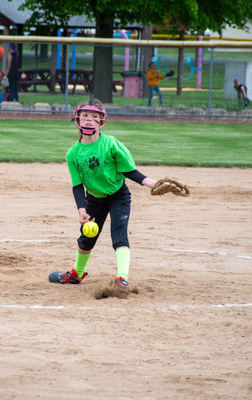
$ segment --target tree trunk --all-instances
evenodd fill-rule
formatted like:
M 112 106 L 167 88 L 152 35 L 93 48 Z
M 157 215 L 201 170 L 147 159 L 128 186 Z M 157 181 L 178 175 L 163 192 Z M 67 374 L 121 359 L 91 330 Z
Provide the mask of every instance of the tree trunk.
M 61 64 L 61 68 L 64 69 L 66 68 L 66 64 L 67 50 L 66 51 L 67 45 L 63 44 L 65 45 L 62 45 L 62 51 Z M 64 28 L 63 32 L 63 36 L 67 37 L 67 28 Z
M 176 93 L 179 97 L 182 93 L 183 77 L 183 72 L 184 54 L 184 48 L 182 47 L 180 47 L 178 51 L 178 70 L 177 87 L 177 93 Z M 184 40 L 184 33 L 180 35 L 180 40 Z
M 146 78 L 145 80 L 145 75 L 147 71 L 149 63 L 152 61 L 153 53 L 153 47 L 149 46 L 143 48 L 143 75 L 144 73 L 143 82 L 143 96 L 144 98 L 148 97 L 148 86 Z M 152 26 L 153 25 L 149 24 L 145 26 L 144 25 L 143 35 L 143 39 L 146 40 L 151 40 L 152 38 Z
M 113 73 L 112 75 L 113 67 L 113 50 L 112 45 L 98 45 L 96 44 L 94 48 L 93 65 L 93 90 L 94 96 L 104 103 L 112 103 L 112 87 Z M 113 38 L 113 15 L 100 14 L 96 14 L 96 37 L 109 38 Z
M 40 49 L 40 60 L 42 61 L 46 61 L 48 58 L 48 45 L 46 44 L 41 44 Z
M 48 45 L 43 43 L 40 46 L 40 50 L 39 59 L 42 61 L 44 61 L 48 59 Z M 50 35 L 50 31 L 47 26 L 39 25 L 41 26 L 37 27 L 37 32 L 36 32 L 38 36 L 48 36 Z

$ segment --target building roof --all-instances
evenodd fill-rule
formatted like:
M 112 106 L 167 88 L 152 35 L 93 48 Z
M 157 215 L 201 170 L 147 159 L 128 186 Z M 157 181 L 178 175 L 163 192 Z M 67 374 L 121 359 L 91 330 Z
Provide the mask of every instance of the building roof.
M 71 28 L 95 28 L 96 24 L 94 19 L 88 20 L 86 16 L 84 15 L 80 15 L 82 16 L 75 16 L 70 18 L 68 26 Z M 143 25 L 142 25 L 138 23 L 131 23 L 133 24 L 128 24 L 123 28 L 130 29 L 142 29 Z M 116 22 L 119 22 L 119 20 L 116 20 Z
M 23 11 L 17 10 L 24 2 L 24 0 L 14 0 L 10 1 L 6 0 L 0 0 L 0 25 L 6 26 L 15 25 L 24 25 L 26 21 L 30 18 L 32 12 L 28 10 Z M 80 16 L 75 16 L 70 18 L 68 26 L 70 28 L 95 28 L 95 20 L 87 20 L 87 18 L 84 14 Z M 126 28 L 130 29 L 141 29 L 142 25 L 136 23 L 132 24 L 127 24 Z
M 24 0 L 14 0 L 10 1 L 6 0 L 1 0 L 0 3 L 0 25 L 8 25 L 6 26 L 13 25 L 21 25 L 25 24 L 26 20 L 30 18 L 31 14 L 31 11 L 27 10 L 26 11 L 22 11 L 18 10 L 19 6 L 21 6 L 24 2 Z

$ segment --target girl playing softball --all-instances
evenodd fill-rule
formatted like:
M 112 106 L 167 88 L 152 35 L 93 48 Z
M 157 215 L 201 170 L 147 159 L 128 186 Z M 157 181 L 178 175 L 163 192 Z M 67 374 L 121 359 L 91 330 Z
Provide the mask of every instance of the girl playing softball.
M 131 195 L 125 181 L 126 177 L 142 185 L 152 188 L 156 181 L 146 177 L 136 169 L 135 163 L 128 149 L 113 136 L 101 134 L 100 130 L 105 124 L 106 112 L 99 100 L 91 99 L 89 103 L 80 103 L 75 112 L 75 122 L 79 130 L 79 139 L 67 152 L 66 159 L 72 181 L 74 197 L 78 210 L 81 227 L 81 236 L 77 239 L 78 247 L 74 269 L 68 271 L 57 271 L 49 274 L 49 281 L 55 283 L 81 283 L 87 274 L 86 267 L 92 251 L 101 232 L 108 213 L 110 213 L 111 223 L 111 237 L 116 256 L 117 273 L 113 285 L 130 291 L 128 279 L 130 263 L 130 253 L 128 235 L 128 225 L 130 213 Z M 94 219 L 99 227 L 99 234 L 93 238 L 89 238 L 83 235 L 82 230 L 83 224 Z

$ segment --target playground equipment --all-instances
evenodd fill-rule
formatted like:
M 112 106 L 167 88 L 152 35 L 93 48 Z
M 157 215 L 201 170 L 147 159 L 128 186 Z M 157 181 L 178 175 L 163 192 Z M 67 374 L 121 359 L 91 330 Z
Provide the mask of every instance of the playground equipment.
M 198 65 L 196 68 L 194 65 L 194 60 L 191 56 L 187 55 L 186 61 L 186 65 L 189 69 L 191 74 L 187 77 L 183 77 L 183 81 L 191 80 L 195 71 L 197 71 L 197 89 L 201 89 L 202 72 L 203 60 L 203 50 L 202 48 L 198 48 Z M 164 65 L 164 73 L 162 74 L 166 74 L 167 72 L 168 59 L 166 55 L 161 55 L 153 57 L 153 62 L 155 62 L 157 66 L 158 71 L 160 72 L 161 70 L 161 64 L 163 61 Z M 198 39 L 199 41 L 203 40 L 203 36 L 199 36 Z M 169 78 L 172 79 L 177 79 L 175 78 Z
M 168 59 L 166 55 L 161 55 L 153 57 L 153 61 L 157 66 L 158 72 L 159 70 L 160 73 L 162 68 L 162 73 L 164 76 L 167 72 L 168 66 Z M 191 80 L 195 71 L 202 71 L 202 66 L 201 67 L 195 67 L 194 64 L 194 58 L 188 55 L 186 57 L 186 64 L 187 68 L 191 71 L 188 77 L 183 77 L 183 81 Z M 199 86 L 198 83 L 198 79 L 197 82 L 197 88 L 201 88 L 201 78 L 199 82 Z M 169 78 L 172 79 L 177 79 L 175 78 Z M 202 61 L 201 62 L 201 66 L 202 65 Z M 201 55 L 201 61 L 202 57 Z
M 200 48 L 198 50 L 198 62 L 197 79 L 197 89 L 201 89 L 202 74 L 203 60 L 203 50 L 204 49 Z M 199 37 L 199 41 L 203 40 L 203 36 L 200 35 Z
M 130 67 L 130 51 L 129 47 L 125 47 L 124 70 L 124 82 L 122 94 L 125 97 L 133 98 L 137 98 L 142 97 L 143 89 L 143 77 L 141 73 L 136 71 L 129 71 Z M 130 35 L 127 31 L 127 33 L 122 30 L 118 29 L 114 35 L 114 37 L 118 37 L 122 36 L 125 39 L 129 39 Z
M 59 44 L 57 44 L 57 49 L 56 64 L 56 68 L 59 69 L 61 68 L 61 60 L 60 62 L 61 56 L 61 45 Z M 61 29 L 58 29 L 57 32 L 57 36 L 60 37 L 61 37 L 62 33 L 61 35 Z
M 187 56 L 186 61 L 186 65 L 190 71 L 190 75 L 187 77 L 183 77 L 183 80 L 188 81 L 186 80 L 191 80 L 193 76 L 195 70 L 196 71 L 201 71 L 202 69 L 203 68 L 195 67 L 194 64 L 194 60 L 191 56 Z
M 126 47 L 125 50 L 124 68 L 124 72 L 129 71 L 130 51 L 129 47 Z M 127 39 L 131 36 L 129 34 L 119 29 L 114 33 L 114 37 L 118 37 L 118 35 L 124 37 L 122 38 Z
M 72 57 L 71 61 L 72 65 L 71 64 L 72 69 L 75 69 L 76 67 L 76 45 L 74 42 L 72 45 Z M 56 64 L 56 68 L 59 69 L 61 68 L 61 45 L 59 44 L 57 44 L 57 53 Z M 73 29 L 72 32 L 72 36 L 75 37 L 77 36 L 77 29 Z M 57 36 L 59 37 L 63 36 L 62 35 L 61 29 L 58 29 L 57 32 Z
M 158 71 L 161 72 L 161 65 L 163 61 L 164 65 L 162 68 L 162 75 L 166 75 L 168 71 L 167 72 L 168 64 L 168 59 L 166 55 L 160 55 L 158 56 L 154 56 L 152 60 L 157 66 Z M 168 78 L 163 78 L 166 79 Z
M 129 47 L 125 47 L 125 55 L 124 70 L 128 72 L 129 68 L 130 52 Z M 130 38 L 130 34 L 129 32 L 125 33 L 124 31 L 118 29 L 113 35 L 113 37 L 123 37 L 124 39 L 128 39 Z M 71 64 L 72 62 L 71 68 L 74 69 L 76 68 L 76 44 L 72 44 L 72 53 Z M 59 69 L 61 68 L 61 46 L 59 43 L 57 46 L 57 55 L 56 68 Z M 72 36 L 75 37 L 77 36 L 77 29 L 73 29 L 72 32 Z M 58 29 L 57 34 L 58 38 L 62 36 L 62 32 L 61 29 Z M 1 47 L 0 49 L 0 60 L 1 58 Z
M 189 77 L 185 78 L 182 79 L 184 80 L 188 80 L 192 79 L 194 71 L 197 71 L 197 89 L 201 89 L 202 72 L 203 60 L 203 50 L 202 48 L 198 48 L 198 65 L 196 68 L 194 65 L 194 60 L 192 57 L 188 56 L 186 60 L 186 66 L 190 69 L 190 73 Z M 203 36 L 199 36 L 199 40 L 203 40 Z
M 127 39 L 131 38 L 131 33 L 129 32 L 125 32 L 121 30 L 118 29 L 117 31 L 113 33 L 113 37 L 115 38 L 119 38 L 123 37 L 123 38 Z

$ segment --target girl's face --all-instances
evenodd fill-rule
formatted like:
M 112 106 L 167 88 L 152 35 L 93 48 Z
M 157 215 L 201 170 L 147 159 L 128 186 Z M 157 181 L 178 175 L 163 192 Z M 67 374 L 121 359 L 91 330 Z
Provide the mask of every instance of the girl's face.
M 99 130 L 101 122 L 101 121 L 99 113 L 92 111 L 81 111 L 79 115 L 79 124 L 83 129 L 84 127 L 87 128 L 97 130 Z

